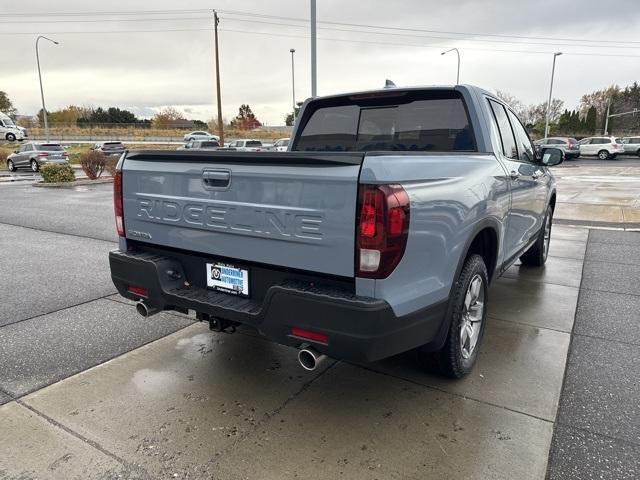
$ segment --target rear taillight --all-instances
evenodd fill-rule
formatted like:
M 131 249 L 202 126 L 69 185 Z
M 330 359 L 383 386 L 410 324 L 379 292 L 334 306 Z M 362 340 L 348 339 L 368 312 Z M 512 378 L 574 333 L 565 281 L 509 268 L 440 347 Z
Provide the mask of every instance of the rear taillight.
M 69 153 L 65 151 L 62 155 L 65 157 L 68 157 L 69 155 Z
M 113 190 L 114 198 L 113 196 L 115 219 L 117 232 L 120 237 L 124 237 L 125 235 L 123 213 L 122 179 L 122 172 L 117 170 L 114 177 L 113 186 Z
M 385 278 L 393 271 L 400 261 L 404 253 L 408 235 L 410 215 L 410 205 L 409 198 L 405 190 L 399 185 L 360 185 L 358 203 L 356 258 L 356 274 L 361 277 L 374 278 Z

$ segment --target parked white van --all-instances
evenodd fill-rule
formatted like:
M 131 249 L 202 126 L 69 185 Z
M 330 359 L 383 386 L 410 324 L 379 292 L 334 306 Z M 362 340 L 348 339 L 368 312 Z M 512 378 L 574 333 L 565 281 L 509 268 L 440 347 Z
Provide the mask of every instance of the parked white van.
M 16 125 L 10 117 L 4 113 L 0 112 L 0 138 L 11 142 L 24 139 L 24 133 L 22 129 Z

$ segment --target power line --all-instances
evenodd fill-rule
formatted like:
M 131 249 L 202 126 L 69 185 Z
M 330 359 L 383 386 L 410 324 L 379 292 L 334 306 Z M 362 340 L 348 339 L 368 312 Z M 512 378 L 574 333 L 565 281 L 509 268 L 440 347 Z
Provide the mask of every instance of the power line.
M 137 30 L 83 31 L 32 32 L 18 32 L 12 33 L 0 32 L 0 36 L 5 35 L 36 35 L 40 34 L 53 35 L 101 34 L 145 33 L 190 32 L 213 32 L 213 28 L 186 28 L 184 29 Z M 436 49 L 443 48 L 446 44 L 438 44 L 432 45 L 374 41 L 345 39 L 337 38 L 319 37 L 318 40 L 352 43 L 395 46 L 403 46 Z M 517 50 L 513 49 L 499 49 L 472 47 L 464 47 L 464 50 L 506 53 L 545 54 L 545 55 L 552 54 L 552 51 Z M 286 34 L 271 32 L 261 32 L 230 29 L 220 29 L 220 31 L 243 34 L 306 39 L 310 36 Z M 606 57 L 629 58 L 640 58 L 640 55 L 612 54 L 585 52 L 564 52 L 564 55 Z
M 640 41 L 622 40 L 611 40 L 599 39 L 599 40 L 571 38 L 531 36 L 485 33 L 448 31 L 378 25 L 328 21 L 318 21 L 318 23 L 330 25 L 386 30 L 403 31 L 417 33 L 429 33 L 433 34 L 484 37 L 512 38 L 524 40 L 543 40 L 573 42 L 583 42 L 604 44 L 636 44 L 640 45 Z M 179 15 L 199 13 L 210 13 L 210 10 L 200 9 L 193 9 L 189 10 L 146 10 L 83 12 L 67 12 L 23 13 L 10 13 L 0 14 L 0 17 L 32 17 L 39 18 L 44 17 L 89 16 L 154 15 Z M 235 10 L 218 10 L 222 13 L 240 16 L 274 19 L 301 22 L 309 22 L 306 18 L 279 16 Z

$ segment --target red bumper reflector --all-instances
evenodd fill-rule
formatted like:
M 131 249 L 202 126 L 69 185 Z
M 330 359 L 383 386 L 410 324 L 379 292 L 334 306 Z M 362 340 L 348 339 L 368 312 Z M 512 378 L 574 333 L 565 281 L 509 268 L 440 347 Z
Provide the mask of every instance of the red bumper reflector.
M 328 335 L 324 334 L 299 328 L 300 327 L 291 327 L 291 335 L 300 338 L 324 344 L 328 344 Z
M 148 291 L 146 288 L 138 286 L 133 285 L 129 285 L 127 289 L 128 292 L 138 296 L 148 298 Z

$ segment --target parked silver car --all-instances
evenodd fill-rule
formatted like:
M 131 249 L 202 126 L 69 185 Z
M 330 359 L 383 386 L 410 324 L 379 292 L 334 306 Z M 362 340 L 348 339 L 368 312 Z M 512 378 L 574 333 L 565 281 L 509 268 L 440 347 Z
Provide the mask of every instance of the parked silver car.
M 23 144 L 7 158 L 7 169 L 12 172 L 19 168 L 30 168 L 33 172 L 37 172 L 41 165 L 48 163 L 68 164 L 68 152 L 58 143 L 39 143 L 29 142 Z
M 197 140 L 214 140 L 219 141 L 219 137 L 215 135 L 209 133 L 205 131 L 193 131 L 185 134 L 183 138 L 185 142 Z
M 625 155 L 626 154 L 630 154 L 640 156 L 640 136 L 633 137 L 628 137 L 618 138 L 617 142 L 623 145 Z
M 207 149 L 217 150 L 220 146 L 217 140 L 195 140 L 188 142 L 182 146 L 177 148 L 177 150 L 209 150 Z
M 557 148 L 563 151 L 567 160 L 577 158 L 580 156 L 580 150 L 578 142 L 575 138 L 567 137 L 549 137 L 534 141 L 535 145 L 542 146 L 548 146 L 552 147 Z

